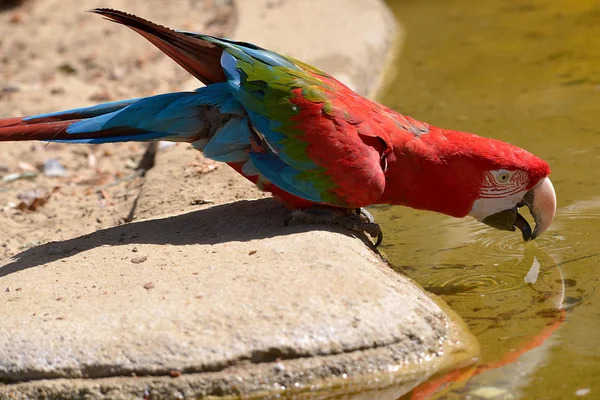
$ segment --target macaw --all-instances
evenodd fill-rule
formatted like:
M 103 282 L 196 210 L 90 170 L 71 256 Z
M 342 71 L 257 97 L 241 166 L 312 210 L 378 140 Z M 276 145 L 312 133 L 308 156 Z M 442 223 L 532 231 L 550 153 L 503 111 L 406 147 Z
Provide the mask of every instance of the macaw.
M 75 143 L 95 143 L 163 140 L 189 143 L 208 158 L 226 163 L 261 189 L 272 193 L 291 209 L 287 222 L 334 223 L 377 238 L 376 247 L 382 240 L 381 230 L 364 207 L 376 204 L 399 205 L 441 213 L 460 218 L 468 215 L 494 228 L 511 231 L 520 230 L 525 241 L 538 237 L 550 226 L 556 210 L 556 198 L 546 162 L 523 149 L 501 141 L 429 125 L 362 97 L 320 69 L 255 45 L 191 32 L 175 31 L 121 11 L 99 8 L 90 11 L 135 30 L 207 86 L 194 91 L 170 93 L 33 116 L 0 120 L 0 141 L 36 140 Z M 529 208 L 535 223 L 534 230 L 517 209 L 524 206 Z

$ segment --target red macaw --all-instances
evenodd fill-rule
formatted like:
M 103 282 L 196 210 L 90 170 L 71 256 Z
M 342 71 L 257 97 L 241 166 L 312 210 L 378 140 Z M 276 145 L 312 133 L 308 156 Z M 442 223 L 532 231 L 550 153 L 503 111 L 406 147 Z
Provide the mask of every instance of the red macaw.
M 381 231 L 364 207 L 375 204 L 392 204 L 433 211 L 456 217 L 471 216 L 495 228 L 512 231 L 519 227 L 525 240 L 534 239 L 548 228 L 555 214 L 556 200 L 554 189 L 548 177 L 550 170 L 547 163 L 521 148 L 496 140 L 432 126 L 403 115 L 360 96 L 321 70 L 296 60 L 251 44 L 194 33 L 174 31 L 122 11 L 100 8 L 91 11 L 132 29 L 144 37 L 206 85 L 196 91 L 172 93 L 35 116 L 0 120 L 0 141 L 38 140 L 77 143 L 93 143 L 164 140 L 189 142 L 208 158 L 225 162 L 261 188 L 274 194 L 292 209 L 290 220 L 334 223 L 378 237 L 376 245 L 381 242 Z M 526 204 L 536 223 L 534 231 L 517 210 Z

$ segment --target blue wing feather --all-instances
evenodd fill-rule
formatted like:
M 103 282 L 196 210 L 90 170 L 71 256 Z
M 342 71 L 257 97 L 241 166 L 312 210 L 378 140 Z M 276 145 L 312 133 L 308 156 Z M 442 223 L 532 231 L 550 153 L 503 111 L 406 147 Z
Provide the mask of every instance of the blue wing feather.
M 228 121 L 223 127 L 218 130 L 206 145 L 202 149 L 205 156 L 217 161 L 228 162 L 238 162 L 247 161 L 249 157 L 248 152 L 251 146 L 250 141 L 251 135 L 248 124 L 247 118 L 240 119 L 236 118 Z
M 302 179 L 298 179 L 298 175 L 302 172 L 289 166 L 278 157 L 269 153 L 250 153 L 250 159 L 256 168 L 264 177 L 277 186 L 287 192 L 304 199 L 318 203 L 322 201 L 321 196 L 321 191 L 310 181 Z
M 53 140 L 53 142 L 62 143 L 72 143 L 91 144 L 114 143 L 118 142 L 139 141 L 143 141 L 160 140 L 165 138 L 165 134 L 161 132 L 157 133 L 148 132 L 146 133 L 135 134 L 127 135 L 123 135 L 111 137 L 106 137 L 79 139 L 57 140 Z
M 24 121 L 34 123 L 36 119 L 54 118 L 64 120 L 90 118 L 102 115 L 123 109 L 123 108 L 140 100 L 138 97 L 134 99 L 131 99 L 107 103 L 93 106 L 74 109 L 51 113 L 42 114 L 23 118 Z

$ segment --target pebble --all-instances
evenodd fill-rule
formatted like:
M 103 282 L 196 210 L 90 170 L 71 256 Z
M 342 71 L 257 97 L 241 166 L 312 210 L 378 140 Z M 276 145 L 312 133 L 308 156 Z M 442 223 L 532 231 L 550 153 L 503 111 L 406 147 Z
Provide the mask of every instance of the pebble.
M 60 163 L 57 159 L 48 159 L 44 164 L 44 175 L 48 177 L 63 177 L 67 175 L 67 171 Z
M 139 264 L 145 262 L 148 258 L 148 256 L 138 256 L 140 257 L 135 257 L 131 259 L 131 262 L 135 264 Z

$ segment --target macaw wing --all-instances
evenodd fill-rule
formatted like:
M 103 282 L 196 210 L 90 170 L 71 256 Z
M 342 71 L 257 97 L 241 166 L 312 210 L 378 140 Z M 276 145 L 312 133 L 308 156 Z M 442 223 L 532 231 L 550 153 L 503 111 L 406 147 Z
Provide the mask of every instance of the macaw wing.
M 250 159 L 258 171 L 274 184 L 288 192 L 310 201 L 345 207 L 359 207 L 373 203 L 384 190 L 385 178 L 381 167 L 379 149 L 364 141 L 360 134 L 360 126 L 367 118 L 361 115 L 359 100 L 366 101 L 325 73 L 316 68 L 268 50 L 249 44 L 202 36 L 206 40 L 223 47 L 221 62 L 231 92 L 247 111 L 261 151 L 251 152 Z
M 368 107 L 368 101 L 362 98 L 350 107 L 347 101 L 359 99 L 357 95 L 318 69 L 254 45 L 194 33 L 174 31 L 138 17 L 116 10 L 102 8 L 91 10 L 110 20 L 127 26 L 140 34 L 208 86 L 197 92 L 199 96 L 211 92 L 210 87 L 218 86 L 217 94 L 222 95 L 221 83 L 235 102 L 224 100 L 230 105 L 238 103 L 247 114 L 227 123 L 210 138 L 195 141 L 194 145 L 208 156 L 222 161 L 240 163 L 245 159 L 248 164 L 242 171 L 257 170 L 277 186 L 306 199 L 347 207 L 361 206 L 375 202 L 383 190 L 384 177 L 379 165 L 380 157 L 376 149 L 363 143 L 356 127 L 352 124 L 356 114 Z M 134 103 L 111 117 L 95 116 L 84 124 L 74 122 L 71 126 L 78 131 L 85 131 L 103 129 L 127 114 L 135 114 L 137 128 L 150 122 L 164 130 L 165 120 L 155 121 L 142 110 L 137 110 Z M 181 115 L 182 110 L 170 108 L 167 118 L 177 117 L 177 124 L 187 129 L 189 123 L 197 123 L 193 115 Z M 263 153 L 267 155 L 251 157 L 251 153 Z M 167 122 L 170 133 L 172 120 Z M 223 110 L 224 104 L 218 104 L 219 109 Z M 184 134 L 189 141 L 194 138 Z

